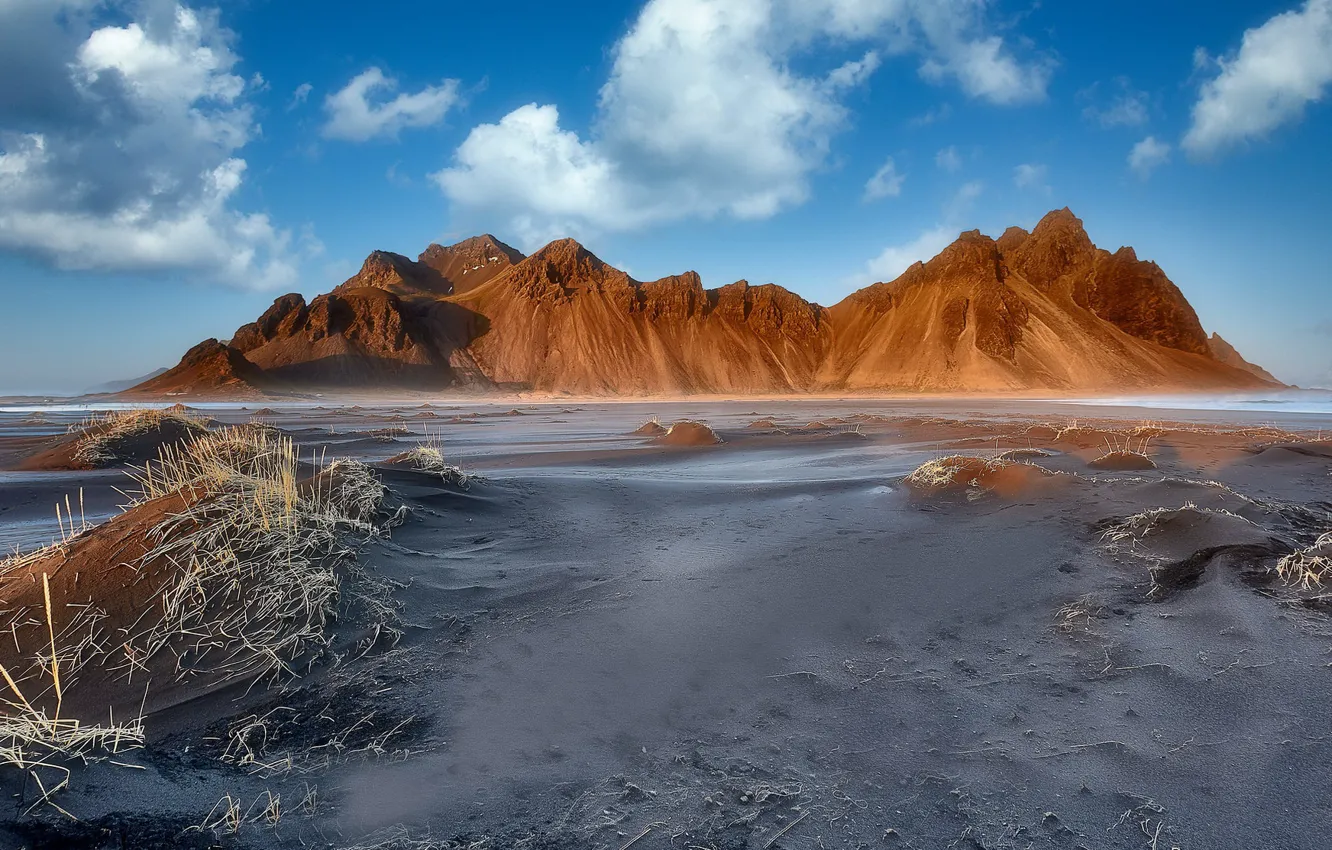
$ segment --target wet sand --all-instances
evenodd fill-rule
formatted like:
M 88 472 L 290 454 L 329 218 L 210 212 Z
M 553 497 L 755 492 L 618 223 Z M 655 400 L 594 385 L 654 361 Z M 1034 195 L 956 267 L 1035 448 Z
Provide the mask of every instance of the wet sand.
M 389 537 L 363 545 L 360 565 L 394 583 L 403 637 L 395 648 L 332 660 L 276 690 L 232 688 L 147 717 L 148 748 L 84 768 L 57 800 L 79 824 L 44 806 L 0 825 L 0 846 L 652 848 L 955 847 L 1121 848 L 1324 847 L 1332 812 L 1325 773 L 1332 743 L 1332 632 L 1317 589 L 1288 588 L 1270 573 L 1277 560 L 1332 528 L 1332 421 L 1316 416 L 1074 407 L 1015 401 L 769 401 L 367 406 L 275 406 L 263 415 L 308 451 L 381 462 L 428 438 L 441 442 L 446 459 L 483 478 L 463 489 L 409 468 L 379 467 L 381 477 L 411 514 Z M 28 549 L 58 534 L 53 504 L 81 488 L 89 522 L 116 514 L 123 471 L 0 472 L 0 547 Z M 1051 451 L 1031 461 L 1058 475 L 1024 492 L 921 497 L 901 482 L 920 463 L 957 452 L 991 457 L 1016 447 Z M 0 413 L 0 465 L 12 469 L 78 416 L 49 413 L 47 425 Z M 1152 471 L 1104 472 L 1087 465 L 1133 429 L 1151 428 Z M 706 421 L 725 441 L 716 446 L 668 446 L 635 431 L 651 418 Z M 270 734 L 249 738 L 260 758 L 244 766 L 222 761 L 229 732 L 260 716 Z M 1154 508 L 1193 508 L 1138 535 L 1116 535 L 1126 518 Z M 241 826 L 211 825 L 226 794 L 243 808 Z M 19 801 L 34 799 L 20 772 L 8 768 L 0 781 Z M 207 411 L 224 424 L 252 416 L 234 407 Z M 273 794 L 282 797 L 281 818 L 264 817 Z

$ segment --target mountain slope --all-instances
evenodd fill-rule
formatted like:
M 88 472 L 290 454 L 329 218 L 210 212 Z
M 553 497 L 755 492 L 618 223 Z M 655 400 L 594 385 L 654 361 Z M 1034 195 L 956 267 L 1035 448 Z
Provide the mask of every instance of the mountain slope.
M 1012 227 L 996 241 L 973 230 L 926 263 L 916 263 L 894 282 L 873 284 L 827 309 L 773 284 L 754 286 L 742 281 L 709 291 L 694 271 L 643 283 L 606 264 L 573 240 L 556 241 L 527 257 L 488 235 L 450 246 L 431 245 L 418 261 L 385 252 L 373 253 L 355 277 L 307 305 L 301 295 L 282 296 L 259 320 L 236 331 L 226 355 L 238 380 L 274 381 L 294 387 L 335 389 L 446 388 L 531 390 L 585 395 L 724 394 L 921 391 L 984 392 L 1258 388 L 1274 380 L 1206 333 L 1184 296 L 1155 263 L 1140 261 L 1130 247 L 1112 253 L 1095 247 L 1077 218 L 1066 209 L 1049 213 L 1030 233 Z M 201 393 L 217 383 L 213 365 L 198 376 Z M 189 384 L 185 362 L 171 372 L 173 385 Z
M 1229 365 L 1248 371 L 1263 380 L 1276 384 L 1282 383 L 1265 369 L 1248 361 L 1229 343 L 1214 331 L 1208 340 L 1209 348 L 1213 356 L 1218 360 Z

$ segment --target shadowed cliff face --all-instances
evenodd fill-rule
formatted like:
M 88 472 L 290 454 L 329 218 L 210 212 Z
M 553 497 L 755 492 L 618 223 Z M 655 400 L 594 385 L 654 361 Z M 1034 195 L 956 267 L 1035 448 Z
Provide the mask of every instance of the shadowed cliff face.
M 579 394 L 789 393 L 794 392 L 1097 390 L 1176 388 L 1216 389 L 1264 386 L 1270 376 L 1209 340 L 1188 301 L 1156 264 L 1138 260 L 1131 247 L 1112 253 L 1096 248 L 1076 217 L 1066 209 L 1049 213 L 1030 233 L 1011 227 L 998 240 L 970 231 L 928 262 L 915 264 L 894 282 L 874 284 L 825 309 L 773 284 L 754 286 L 742 281 L 709 291 L 694 271 L 644 283 L 605 263 L 573 239 L 556 241 L 527 257 L 487 234 L 447 247 L 432 244 L 417 261 L 383 251 L 372 254 L 356 277 L 307 305 L 300 295 L 282 296 L 258 321 L 238 329 L 229 348 L 260 375 L 294 385 L 373 389 L 384 381 L 401 386 L 507 387 Z M 213 367 L 199 379 L 203 391 L 216 384 Z M 188 385 L 186 363 L 171 380 Z

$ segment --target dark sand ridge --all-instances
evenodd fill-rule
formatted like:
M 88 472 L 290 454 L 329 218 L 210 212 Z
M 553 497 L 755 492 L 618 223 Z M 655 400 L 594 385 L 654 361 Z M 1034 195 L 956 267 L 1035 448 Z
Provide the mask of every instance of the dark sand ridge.
M 746 408 L 687 405 L 659 413 L 710 421 L 727 442 L 713 450 L 662 448 L 626 434 L 647 418 L 641 409 L 540 413 L 444 431 L 448 453 L 491 479 L 462 492 L 410 470 L 381 473 L 414 516 L 362 559 L 411 589 L 399 593 L 406 634 L 400 650 L 311 675 L 296 692 L 253 704 L 210 699 L 150 720 L 174 733 L 143 772 L 99 764 L 69 806 L 86 819 L 125 809 L 125 800 L 151 800 L 136 811 L 197 823 L 225 791 L 250 802 L 267 789 L 297 803 L 317 783 L 324 808 L 310 821 L 290 802 L 280 829 L 245 825 L 236 846 L 294 845 L 321 832 L 345 848 L 378 826 L 408 825 L 416 835 L 496 837 L 491 846 L 509 848 L 535 832 L 547 847 L 620 847 L 655 823 L 638 847 L 761 847 L 788 826 L 777 846 L 943 846 L 969 838 L 981 846 L 1141 848 L 1159 826 L 1159 847 L 1318 846 L 1329 811 L 1320 789 L 1327 708 L 1325 620 L 1256 593 L 1242 578 L 1267 563 L 1220 554 L 1166 601 L 1148 604 L 1152 566 L 1193 550 L 1273 538 L 1300 545 L 1328 523 L 1328 459 L 1317 442 L 1292 443 L 1311 453 L 1260 446 L 1266 440 L 1231 434 L 1192 456 L 1183 437 L 1152 442 L 1160 471 L 1111 475 L 1087 470 L 1088 449 L 1037 443 L 1059 453 L 1036 463 L 1080 477 L 1060 491 L 962 500 L 912 498 L 895 483 L 922 461 L 948 453 L 998 454 L 983 444 L 1030 424 L 952 410 L 939 423 L 864 422 L 865 439 L 838 442 L 745 432 Z M 179 756 L 204 720 L 287 703 L 316 717 L 324 701 L 401 721 L 414 715 L 430 723 L 400 744 L 420 751 L 400 763 L 350 759 L 312 774 L 245 775 L 215 758 Z M 1191 503 L 1244 518 L 1151 534 L 1135 547 L 1103 539 L 1106 521 Z M 850 419 L 857 410 L 771 410 L 779 425 Z M 267 756 L 316 743 L 289 732 Z M 366 459 L 385 459 L 403 446 L 370 444 Z M 309 434 L 306 448 L 352 439 Z M 969 438 L 978 443 L 962 450 L 939 445 Z

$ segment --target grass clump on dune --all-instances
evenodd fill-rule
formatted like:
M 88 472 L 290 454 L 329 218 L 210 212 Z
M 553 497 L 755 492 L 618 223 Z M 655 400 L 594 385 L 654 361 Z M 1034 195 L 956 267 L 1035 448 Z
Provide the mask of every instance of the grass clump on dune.
M 54 707 L 52 711 L 29 700 L 8 669 L 0 664 L 0 673 L 14 699 L 3 699 L 6 709 L 0 715 L 0 764 L 16 767 L 31 776 L 40 792 L 35 806 L 48 801 L 68 784 L 71 774 L 65 763 L 74 760 L 86 762 L 142 746 L 145 740 L 141 718 L 117 724 L 109 715 L 107 724 L 86 724 L 75 718 L 61 717 L 63 697 L 62 671 L 62 653 L 57 651 L 57 634 L 52 607 L 48 574 L 42 573 L 46 631 L 50 655 L 39 658 L 54 695 Z M 59 777 L 59 781 L 48 783 L 43 781 L 43 775 Z
M 717 445 L 723 443 L 722 439 L 713 428 L 705 423 L 691 420 L 682 420 L 674 423 L 662 434 L 656 438 L 656 442 L 663 445 L 684 446 L 695 447 Z
M 920 495 L 930 496 L 964 492 L 969 500 L 975 500 L 991 493 L 1010 496 L 1026 493 L 1054 477 L 1054 473 L 1030 463 L 1012 461 L 1003 457 L 987 457 L 960 455 L 952 455 L 925 462 L 902 480 L 905 485 Z
M 1146 429 L 1135 443 L 1133 435 L 1117 436 L 1113 443 L 1106 437 L 1105 446 L 1106 450 L 1104 454 L 1089 462 L 1088 466 L 1095 469 L 1119 471 L 1127 471 L 1156 469 L 1157 465 L 1148 454 L 1148 447 L 1153 436 L 1163 432 L 1158 429 Z
M 310 651 L 327 645 L 325 627 L 336 611 L 340 582 L 336 567 L 352 553 L 339 542 L 341 533 L 379 534 L 377 518 L 388 492 L 364 463 L 340 460 L 303 467 L 291 440 L 265 429 L 245 426 L 228 429 L 162 453 L 161 459 L 136 476 L 141 488 L 138 503 L 183 494 L 187 509 L 170 514 L 148 534 L 157 545 L 141 559 L 145 562 L 167 562 L 178 568 L 177 579 L 163 588 L 160 620 L 132 635 L 128 643 L 141 665 L 164 651 L 176 655 L 181 678 L 198 669 L 225 673 L 227 678 L 293 672 L 292 665 Z
M 420 445 L 389 458 L 389 463 L 409 466 L 420 471 L 438 475 L 447 483 L 466 489 L 477 476 L 467 473 L 457 465 L 449 463 L 445 458 L 441 449 L 434 445 Z
M 905 478 L 904 483 L 915 491 L 929 494 L 967 489 L 979 485 L 982 479 L 989 474 L 1008 465 L 1008 461 L 974 456 L 952 455 L 928 461 L 917 468 Z
M 1282 580 L 1306 589 L 1324 586 L 1332 576 L 1332 531 L 1324 534 L 1311 546 L 1281 558 L 1275 569 Z
M 74 460 L 91 468 L 100 468 L 118 463 L 142 461 L 144 448 L 150 446 L 154 454 L 158 443 L 169 443 L 193 439 L 208 433 L 206 420 L 189 409 L 138 409 L 108 412 L 93 417 L 74 427 L 82 432 L 74 451 Z
M 465 472 L 459 465 L 448 462 L 444 455 L 442 433 L 427 428 L 425 432 L 426 439 L 420 444 L 388 459 L 389 464 L 407 466 L 423 472 L 439 475 L 445 482 L 466 490 L 474 480 L 481 480 L 480 476 Z

